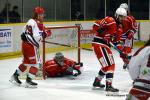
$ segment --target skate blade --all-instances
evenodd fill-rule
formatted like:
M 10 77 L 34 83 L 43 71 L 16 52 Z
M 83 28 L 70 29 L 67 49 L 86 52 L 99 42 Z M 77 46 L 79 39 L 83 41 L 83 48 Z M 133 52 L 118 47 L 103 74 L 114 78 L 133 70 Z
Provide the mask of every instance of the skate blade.
M 68 79 L 72 80 L 76 80 L 77 78 L 77 76 L 67 76 Z
M 20 86 L 22 85 L 20 84 L 15 81 L 11 79 L 8 81 L 15 85 Z
M 92 87 L 92 90 L 104 90 L 104 87 Z
M 106 93 L 111 94 L 118 94 L 120 92 L 118 91 L 106 91 Z
M 25 84 L 25 88 L 34 88 L 32 89 L 37 88 L 37 85 L 31 85 L 27 83 Z

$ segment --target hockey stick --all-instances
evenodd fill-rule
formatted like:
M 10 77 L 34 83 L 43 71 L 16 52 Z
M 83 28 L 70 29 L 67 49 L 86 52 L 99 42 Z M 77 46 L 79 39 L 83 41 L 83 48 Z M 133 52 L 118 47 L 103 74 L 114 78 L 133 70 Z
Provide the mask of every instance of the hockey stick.
M 63 46 L 69 47 L 73 47 L 74 46 L 63 44 L 58 43 L 47 41 L 41 41 L 46 43 L 53 44 Z
M 112 42 L 109 42 L 110 45 L 121 54 L 122 54 L 122 51 L 117 48 Z
M 112 47 L 117 51 L 120 53 L 118 54 L 124 55 L 124 53 L 120 50 L 111 42 L 109 42 Z M 130 60 L 132 56 L 127 56 L 127 59 Z
M 41 41 L 46 43 L 53 44 L 63 46 L 70 47 L 77 48 L 79 48 L 74 46 L 63 44 L 54 42 L 46 41 Z M 94 51 L 91 49 L 81 47 L 81 49 L 90 51 Z

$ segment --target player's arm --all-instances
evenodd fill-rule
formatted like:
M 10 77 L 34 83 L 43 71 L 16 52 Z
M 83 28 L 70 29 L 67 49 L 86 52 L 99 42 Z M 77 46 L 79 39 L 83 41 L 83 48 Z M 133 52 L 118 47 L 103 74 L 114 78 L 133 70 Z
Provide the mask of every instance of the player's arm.
M 128 16 L 129 24 L 130 24 L 130 28 L 127 32 L 127 37 L 129 40 L 133 38 L 134 34 L 137 32 L 138 26 L 137 28 L 137 23 L 133 17 L 131 15 L 129 18 Z
M 45 72 L 48 77 L 59 77 L 63 76 L 63 75 L 60 70 L 58 70 L 60 66 L 57 64 L 56 63 L 54 60 L 48 60 L 50 61 L 46 61 L 45 65 L 44 63 Z
M 80 68 L 82 64 L 83 66 L 83 64 L 76 63 L 75 61 L 69 59 L 65 59 L 67 60 L 65 64 L 66 65 L 68 66 L 67 71 L 72 73 L 73 76 L 76 76 L 81 74 Z
M 94 24 L 93 26 L 93 30 L 98 33 L 101 34 L 105 31 L 104 25 L 105 27 L 104 23 L 101 22 L 101 20 L 97 20 Z M 104 19 L 103 18 L 103 20 L 104 20 Z
M 116 33 L 113 34 L 113 36 L 111 36 L 111 42 L 120 50 L 122 50 L 123 49 L 121 40 L 121 36 L 123 32 L 122 28 L 120 27 L 118 27 Z
M 126 32 L 127 36 L 127 40 L 128 38 L 129 40 L 133 38 L 135 33 L 136 33 L 136 31 L 132 29 L 131 29 Z

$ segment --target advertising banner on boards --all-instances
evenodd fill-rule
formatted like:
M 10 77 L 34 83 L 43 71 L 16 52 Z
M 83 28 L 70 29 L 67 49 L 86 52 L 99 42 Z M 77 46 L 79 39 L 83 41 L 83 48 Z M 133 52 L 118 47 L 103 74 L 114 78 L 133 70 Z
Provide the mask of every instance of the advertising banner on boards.
M 11 52 L 13 51 L 13 28 L 11 27 L 0 27 L 0 53 Z

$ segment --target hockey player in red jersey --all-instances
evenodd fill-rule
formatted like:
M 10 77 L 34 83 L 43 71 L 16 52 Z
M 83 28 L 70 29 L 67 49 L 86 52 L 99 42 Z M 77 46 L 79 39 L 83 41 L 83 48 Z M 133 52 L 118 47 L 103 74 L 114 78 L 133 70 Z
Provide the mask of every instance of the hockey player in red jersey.
M 112 52 L 110 48 L 110 42 L 111 42 L 119 36 L 116 35 L 121 34 L 122 30 L 120 26 L 120 23 L 123 21 L 127 14 L 125 9 L 123 8 L 118 8 L 116 11 L 114 19 L 113 17 L 108 17 L 108 16 L 103 19 L 99 20 L 96 21 L 93 26 L 93 30 L 97 33 L 94 37 L 92 44 L 93 49 L 96 55 L 98 60 L 100 63 L 102 67 L 99 72 L 97 77 L 95 79 L 93 85 L 95 87 L 105 87 L 105 85 L 101 83 L 101 81 L 106 74 L 106 91 L 116 92 L 120 91 L 112 86 L 112 81 L 115 68 L 115 64 Z
M 10 80 L 11 82 L 15 82 L 18 86 L 19 85 L 22 83 L 19 79 L 19 75 L 27 69 L 27 67 L 30 67 L 29 71 L 27 75 L 26 82 L 26 87 L 36 87 L 37 85 L 38 84 L 32 81 L 32 80 L 35 76 L 41 64 L 39 52 L 39 43 L 42 38 L 42 36 L 45 37 L 47 37 L 51 35 L 51 32 L 48 30 L 46 30 L 42 22 L 44 17 L 44 12 L 45 12 L 43 8 L 41 7 L 35 7 L 33 13 L 33 17 L 29 20 L 28 21 L 25 26 L 23 32 L 21 36 L 22 42 L 22 48 L 23 60 L 21 64 L 20 64 L 18 68 L 12 76 Z
M 124 3 L 120 5 L 120 8 L 124 8 L 127 12 L 127 16 L 123 21 L 123 33 L 121 38 L 122 44 L 122 46 L 120 48 L 121 51 L 128 56 L 131 54 L 133 45 L 133 41 L 134 35 L 137 31 L 137 24 L 135 19 L 129 12 L 128 5 L 125 3 Z M 123 69 L 126 69 L 128 65 L 128 61 L 124 58 L 122 58 L 124 62 Z
M 112 52 L 110 48 L 110 42 L 111 42 L 115 39 L 113 38 L 117 38 L 117 33 L 118 31 L 120 35 L 122 31 L 122 30 L 119 24 L 121 23 L 126 16 L 127 14 L 125 9 L 123 8 L 118 8 L 116 11 L 114 19 L 113 17 L 108 17 L 108 16 L 103 19 L 99 20 L 96 21 L 93 26 L 93 30 L 97 33 L 94 37 L 92 44 L 93 49 L 96 55 L 98 60 L 100 63 L 102 67 L 99 72 L 97 77 L 95 79 L 93 85 L 95 87 L 105 87 L 105 85 L 102 84 L 101 81 L 106 74 L 106 92 L 107 91 L 116 92 L 120 91 L 112 86 L 112 81 L 115 68 L 115 64 Z
M 83 65 L 79 64 L 78 64 L 74 61 L 70 59 L 63 57 L 65 56 L 61 53 L 59 52 L 57 53 L 56 53 L 54 58 L 51 60 L 46 61 L 44 66 L 45 68 L 45 72 L 47 77 L 59 77 L 67 75 L 70 75 L 77 76 L 81 74 L 80 67 Z
M 149 100 L 150 94 L 150 38 L 147 43 L 146 43 L 144 47 L 142 47 L 138 50 L 137 51 L 132 57 L 129 63 L 129 72 L 131 77 L 134 82 L 132 89 L 131 89 L 127 98 L 127 100 Z

